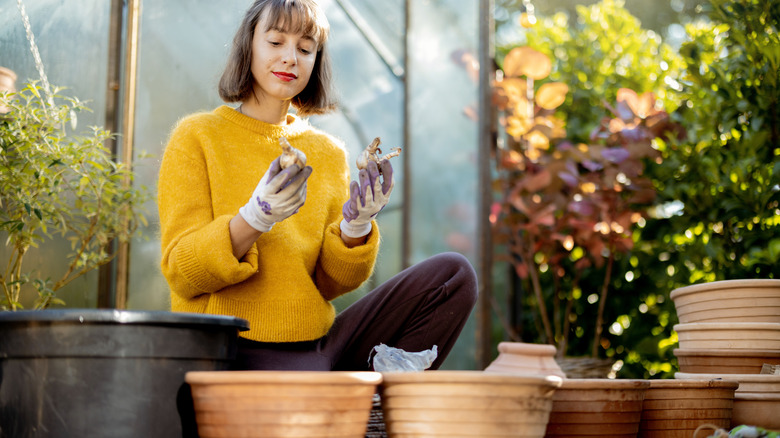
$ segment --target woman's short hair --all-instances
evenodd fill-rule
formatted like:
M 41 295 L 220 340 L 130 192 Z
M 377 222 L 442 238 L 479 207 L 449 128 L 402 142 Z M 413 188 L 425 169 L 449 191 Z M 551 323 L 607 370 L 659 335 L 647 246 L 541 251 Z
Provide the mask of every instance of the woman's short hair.
M 326 113 L 336 108 L 336 104 L 332 88 L 331 62 L 327 47 L 329 24 L 323 12 L 315 0 L 256 0 L 247 11 L 234 38 L 232 47 L 226 66 L 219 83 L 219 95 L 225 102 L 236 102 L 243 101 L 253 95 L 253 77 L 251 72 L 252 46 L 255 30 L 260 19 L 265 19 L 269 30 L 275 26 L 291 33 L 301 33 L 312 38 L 318 42 L 318 51 L 310 80 L 304 90 L 292 99 L 293 106 L 297 109 L 297 113 L 303 116 Z

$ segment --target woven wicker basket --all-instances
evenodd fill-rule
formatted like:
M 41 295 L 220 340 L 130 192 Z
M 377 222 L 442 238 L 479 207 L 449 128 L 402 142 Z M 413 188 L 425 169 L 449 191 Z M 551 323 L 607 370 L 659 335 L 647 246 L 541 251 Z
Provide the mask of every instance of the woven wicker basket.
M 373 403 L 368 423 L 367 431 L 365 437 L 366 438 L 387 438 L 387 434 L 381 404 L 381 400 L 379 394 L 375 394 L 373 398 Z

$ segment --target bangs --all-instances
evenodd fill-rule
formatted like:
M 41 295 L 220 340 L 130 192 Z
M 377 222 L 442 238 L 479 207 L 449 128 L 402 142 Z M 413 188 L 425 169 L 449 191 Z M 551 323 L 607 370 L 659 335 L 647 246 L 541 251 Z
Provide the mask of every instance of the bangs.
M 293 0 L 282 0 L 277 2 L 279 7 L 271 7 L 266 9 L 267 15 L 264 19 L 266 26 L 266 31 L 275 30 L 293 34 L 301 34 L 314 40 L 320 48 L 326 42 L 329 32 L 329 24 L 319 7 L 309 1 Z

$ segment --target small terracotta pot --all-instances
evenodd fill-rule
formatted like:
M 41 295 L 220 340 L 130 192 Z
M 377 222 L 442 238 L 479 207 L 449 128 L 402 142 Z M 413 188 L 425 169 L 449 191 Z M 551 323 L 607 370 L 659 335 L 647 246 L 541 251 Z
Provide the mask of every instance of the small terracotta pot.
M 514 437 L 543 438 L 552 405 L 553 392 L 561 385 L 562 378 L 555 376 L 526 376 L 476 371 L 426 371 L 403 373 L 384 373 L 381 387 L 381 400 L 387 432 L 390 438 L 411 437 L 419 438 L 436 437 Z
M 662 380 L 650 380 L 650 387 L 646 390 L 638 437 L 643 438 L 691 438 L 701 424 L 710 424 L 725 429 L 730 428 L 735 392 L 740 383 L 733 381 L 711 380 L 679 380 L 666 379 Z
M 16 92 L 15 84 L 17 77 L 14 71 L 4 67 L 0 66 L 0 93 L 5 91 Z M 4 105 L 0 105 L 0 114 L 8 113 L 8 108 Z
M 363 438 L 366 432 L 373 396 L 382 378 L 381 373 L 371 372 L 264 371 L 219 371 L 215 372 L 190 372 L 185 375 L 185 380 L 191 387 L 199 436 L 203 438 L 260 436 L 265 437 L 310 437 L 319 436 L 353 438 Z
M 730 323 L 699 323 L 677 324 L 672 328 L 677 332 L 679 343 L 679 348 L 689 350 L 712 349 L 755 350 L 780 351 L 780 323 L 747 323 L 732 322 Z
M 580 379 L 565 379 L 553 396 L 553 406 L 546 432 L 545 438 L 587 436 L 637 438 L 645 391 L 651 384 L 646 380 Z
M 673 354 L 677 357 L 680 371 L 684 373 L 735 374 L 759 374 L 764 364 L 780 365 L 780 351 L 758 350 L 716 349 L 701 349 L 697 350 L 687 349 L 674 349 Z
M 485 372 L 494 372 L 527 375 L 553 375 L 565 378 L 566 376 L 554 358 L 557 349 L 554 346 L 546 344 L 535 344 L 516 342 L 501 342 L 498 345 L 499 356 L 485 369 Z
M 673 290 L 670 295 L 675 305 L 679 322 L 683 324 L 698 322 L 755 322 L 780 323 L 780 279 L 739 279 L 719 281 L 693 285 Z

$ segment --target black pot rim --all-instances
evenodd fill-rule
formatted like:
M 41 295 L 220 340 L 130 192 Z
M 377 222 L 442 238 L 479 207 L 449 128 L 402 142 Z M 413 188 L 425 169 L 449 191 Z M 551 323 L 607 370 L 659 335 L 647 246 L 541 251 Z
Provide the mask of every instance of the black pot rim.
M 102 324 L 106 323 L 119 324 L 152 325 L 199 325 L 234 326 L 241 331 L 249 330 L 249 324 L 247 320 L 231 316 L 181 312 L 163 311 L 149 311 L 106 309 L 47 309 L 45 310 L 28 310 L 0 312 L 0 323 L 25 322 L 35 321 L 44 323 L 51 322 L 70 322 L 86 324 Z

